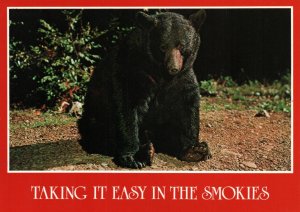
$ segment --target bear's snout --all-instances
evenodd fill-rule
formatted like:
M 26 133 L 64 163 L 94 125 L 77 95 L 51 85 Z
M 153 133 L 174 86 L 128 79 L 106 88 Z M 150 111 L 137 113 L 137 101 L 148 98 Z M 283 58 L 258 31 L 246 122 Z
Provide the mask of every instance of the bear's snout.
M 181 54 L 180 50 L 176 48 L 173 49 L 166 53 L 165 61 L 167 70 L 170 75 L 175 75 L 181 71 L 182 70 L 183 62 L 183 56 Z

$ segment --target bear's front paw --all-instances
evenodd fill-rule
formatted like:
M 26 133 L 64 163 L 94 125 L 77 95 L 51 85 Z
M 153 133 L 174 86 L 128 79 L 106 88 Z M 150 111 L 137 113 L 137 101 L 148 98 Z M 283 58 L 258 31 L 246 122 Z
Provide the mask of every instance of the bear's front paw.
M 121 156 L 117 157 L 114 159 L 116 164 L 121 167 L 127 168 L 140 169 L 146 166 L 147 165 L 143 162 L 136 161 L 133 156 L 129 155 L 124 155 L 126 156 Z
M 197 143 L 197 144 L 187 149 L 180 157 L 180 159 L 185 161 L 192 162 L 204 161 L 210 159 L 212 156 L 209 149 L 208 144 L 205 142 L 200 142 L 202 143 Z

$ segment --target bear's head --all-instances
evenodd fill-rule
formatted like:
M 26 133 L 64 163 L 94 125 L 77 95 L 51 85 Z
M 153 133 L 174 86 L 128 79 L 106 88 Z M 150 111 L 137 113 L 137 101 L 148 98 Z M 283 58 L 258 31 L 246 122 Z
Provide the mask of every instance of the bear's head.
M 149 58 L 161 67 L 170 75 L 173 76 L 191 68 L 197 56 L 198 49 L 200 45 L 200 38 L 199 31 L 206 17 L 206 14 L 204 10 L 200 10 L 188 18 L 190 19 L 186 19 L 181 15 L 175 13 L 167 12 L 154 15 L 148 15 L 142 12 L 137 13 L 137 24 L 145 33 L 148 37 L 146 47 Z

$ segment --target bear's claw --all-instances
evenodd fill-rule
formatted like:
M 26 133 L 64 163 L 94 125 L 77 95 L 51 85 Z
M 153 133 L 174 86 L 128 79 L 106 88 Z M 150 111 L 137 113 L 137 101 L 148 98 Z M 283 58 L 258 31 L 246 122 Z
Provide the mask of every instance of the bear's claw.
M 209 149 L 208 144 L 205 142 L 200 142 L 202 143 L 197 143 L 197 144 L 189 148 L 184 152 L 180 158 L 182 160 L 189 162 L 193 162 L 204 161 L 209 159 L 213 157 L 212 156 Z
M 136 161 L 133 156 L 129 155 L 125 155 L 127 156 L 122 156 L 115 158 L 115 162 L 118 166 L 123 167 L 135 169 L 140 169 L 145 167 L 146 166 L 145 162 Z

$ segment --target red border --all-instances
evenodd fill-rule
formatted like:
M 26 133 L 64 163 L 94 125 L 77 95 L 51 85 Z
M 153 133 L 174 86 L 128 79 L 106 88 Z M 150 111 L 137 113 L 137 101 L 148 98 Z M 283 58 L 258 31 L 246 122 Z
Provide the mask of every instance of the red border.
M 74 174 L 44 173 L 28 174 L 7 173 L 7 70 L 7 30 L 6 26 L 7 14 L 7 7 L 30 7 L 35 6 L 39 7 L 50 6 L 56 7 L 71 6 L 153 6 L 264 6 L 293 6 L 294 40 L 294 91 L 294 108 L 299 108 L 299 78 L 297 70 L 300 69 L 299 52 L 300 48 L 299 43 L 300 3 L 292 0 L 249 0 L 245 3 L 238 0 L 204 0 L 197 2 L 189 0 L 176 0 L 171 3 L 167 0 L 151 1 L 130 0 L 126 2 L 119 0 L 110 1 L 82 0 L 52 0 L 35 0 L 27 1 L 8 0 L 0 1 L 1 11 L 0 25 L 1 29 L 0 38 L 1 45 L 0 76 L 1 81 L 0 86 L 0 142 L 0 206 L 2 211 L 48 211 L 52 210 L 63 211 L 73 210 L 96 211 L 111 211 L 131 209 L 137 209 L 145 211 L 176 209 L 176 211 L 190 210 L 223 211 L 251 210 L 280 211 L 300 211 L 300 184 L 300 180 L 299 134 L 296 129 L 294 133 L 294 174 L 156 174 L 152 173 L 142 174 L 131 174 L 117 173 L 111 174 L 79 173 Z M 108 186 L 116 185 L 121 186 L 142 185 L 150 187 L 156 185 L 164 186 L 185 185 L 198 186 L 199 190 L 205 186 L 267 186 L 270 193 L 270 199 L 263 201 L 250 200 L 212 201 L 205 201 L 200 198 L 196 201 L 188 200 L 150 200 L 150 198 L 143 200 L 93 200 L 89 198 L 85 200 L 32 200 L 31 185 L 63 185 L 78 186 L 83 185 L 89 187 L 96 185 L 104 185 Z M 299 126 L 298 111 L 294 109 L 294 129 Z M 151 196 L 147 192 L 146 197 Z

